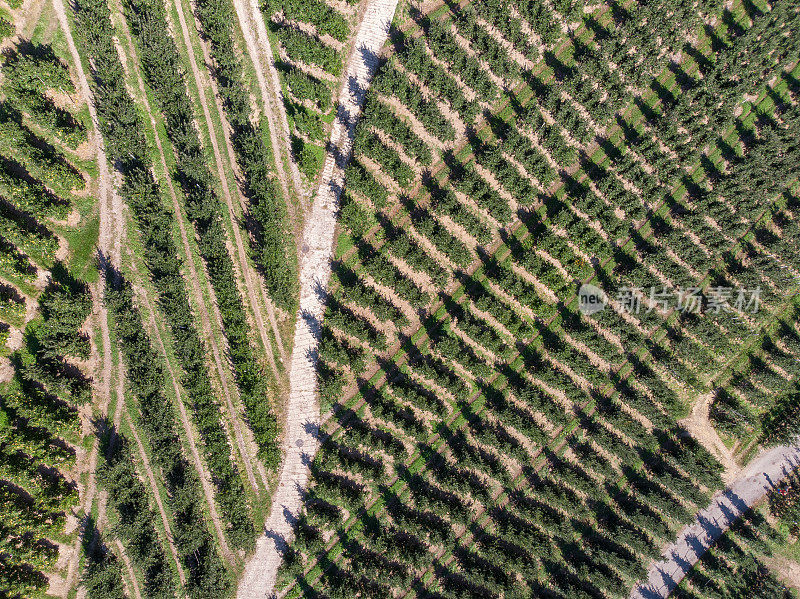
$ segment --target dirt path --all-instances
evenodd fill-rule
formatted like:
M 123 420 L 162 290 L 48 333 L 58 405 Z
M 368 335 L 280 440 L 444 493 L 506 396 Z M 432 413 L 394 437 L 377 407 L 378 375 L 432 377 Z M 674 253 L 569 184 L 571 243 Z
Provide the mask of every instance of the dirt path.
M 734 459 L 732 451 L 724 444 L 709 419 L 709 411 L 714 398 L 714 393 L 712 392 L 698 398 L 693 407 L 689 416 L 679 422 L 690 434 L 694 438 L 702 444 L 724 467 L 723 479 L 726 483 L 730 483 L 741 473 L 741 468 Z
M 783 556 L 777 555 L 764 559 L 764 561 L 777 575 L 786 585 L 798 590 L 800 590 L 800 563 L 791 560 Z
M 41 0 L 31 0 L 22 3 L 17 9 L 11 11 L 11 20 L 15 25 L 16 34 L 12 35 L 0 42 L 0 52 L 4 51 L 11 48 L 20 40 L 30 38 L 40 18 L 45 3 Z
M 238 591 L 239 599 L 263 598 L 272 591 L 283 552 L 292 535 L 292 521 L 298 517 L 309 475 L 308 464 L 316 453 L 319 422 L 316 365 L 311 356 L 318 343 L 320 323 L 324 309 L 324 291 L 329 281 L 338 199 L 344 180 L 344 169 L 351 155 L 356 122 L 368 86 L 378 62 L 377 58 L 385 42 L 398 0 L 370 0 L 356 36 L 355 45 L 357 49 L 348 62 L 336 117 L 331 132 L 331 139 L 322 172 L 322 178 L 304 228 L 300 267 L 300 315 L 296 321 L 289 375 L 290 384 L 284 442 L 284 459 L 270 514 L 265 524 L 265 535 L 258 540 L 255 554 L 247 566 Z
M 298 167 L 292 158 L 290 143 L 288 120 L 286 116 L 278 75 L 274 65 L 273 54 L 257 0 L 233 0 L 241 30 L 246 43 L 246 48 L 254 67 L 263 103 L 272 142 L 273 155 L 279 180 L 287 203 L 287 208 L 291 208 L 291 197 L 282 153 L 284 153 L 289 166 L 291 185 L 298 198 L 304 198 L 303 188 Z M 265 77 L 265 70 L 270 72 L 269 82 Z
M 143 79 L 137 65 L 126 64 L 124 51 L 119 52 L 124 67 L 132 73 L 138 82 L 140 99 L 150 120 L 162 169 L 167 173 L 165 180 L 168 189 L 179 230 L 184 252 L 187 258 L 184 262 L 187 268 L 187 273 L 206 340 L 212 351 L 212 355 L 220 381 L 227 408 L 233 427 L 237 445 L 242 457 L 250 486 L 258 493 L 258 486 L 253 472 L 251 451 L 243 433 L 241 421 L 233 401 L 222 352 L 211 327 L 211 318 L 207 309 L 192 256 L 193 256 L 181 208 L 165 157 L 165 151 L 159 137 L 157 125 L 146 92 Z M 123 24 L 120 33 L 124 36 L 131 56 L 136 56 L 126 24 Z M 220 327 L 220 318 L 215 305 L 213 305 L 214 314 Z M 208 289 L 209 293 L 213 302 L 213 289 Z M 122 15 L 122 7 L 116 6 L 118 12 Z
M 236 221 L 233 200 L 223 165 L 223 159 L 217 141 L 217 134 L 206 99 L 204 91 L 209 86 L 209 82 L 203 77 L 197 65 L 197 61 L 182 5 L 180 0 L 174 0 L 174 7 L 177 12 L 184 45 L 186 49 L 204 117 L 208 128 L 210 141 L 214 156 L 217 173 L 222 187 L 223 195 L 231 217 L 238 267 L 244 280 L 246 293 L 242 293 L 243 297 L 247 297 L 253 311 L 256 327 L 258 331 L 269 362 L 276 379 L 280 376 L 275 362 L 272 347 L 258 302 L 256 290 L 259 284 L 259 279 L 248 261 L 245 247 L 242 239 L 241 232 Z M 229 156 L 233 155 L 229 146 Z M 220 114 L 220 119 L 225 118 Z
M 752 461 L 724 491 L 716 494 L 709 506 L 697 514 L 695 522 L 681 530 L 676 541 L 668 546 L 662 554 L 663 558 L 649 567 L 647 582 L 633 589 L 629 599 L 662 599 L 668 596 L 705 552 L 739 517 L 760 500 L 790 472 L 800 464 L 800 445 L 777 447 L 762 453 Z
M 77 90 L 87 105 L 94 132 L 93 145 L 95 149 L 98 167 L 99 226 L 98 253 L 118 266 L 121 247 L 121 228 L 116 221 L 122 213 L 114 209 L 116 195 L 113 190 L 113 186 L 91 91 L 72 35 L 63 0 L 53 0 L 53 5 L 74 66 L 74 74 L 77 78 Z M 93 319 L 99 326 L 103 346 L 99 370 L 93 378 L 94 396 L 99 397 L 98 412 L 101 417 L 107 414 L 110 403 L 113 362 L 107 310 L 102 300 L 103 290 L 103 277 L 92 287 Z M 86 517 L 91 511 L 97 492 L 95 473 L 98 459 L 99 439 L 95 439 L 86 457 L 85 465 L 77 464 L 76 469 L 81 470 L 85 467 L 88 471 L 88 480 L 81 499 L 80 512 Z M 82 540 L 80 536 L 76 541 L 68 563 L 65 587 L 68 591 L 77 585 Z

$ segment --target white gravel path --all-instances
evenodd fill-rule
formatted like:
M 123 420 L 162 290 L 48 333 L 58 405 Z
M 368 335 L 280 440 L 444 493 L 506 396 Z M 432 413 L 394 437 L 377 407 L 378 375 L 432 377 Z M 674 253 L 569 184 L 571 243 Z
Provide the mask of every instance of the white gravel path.
M 300 309 L 295 329 L 289 375 L 290 383 L 284 445 L 284 459 L 270 514 L 265 524 L 265 535 L 257 541 L 256 552 L 247 565 L 238 590 L 239 599 L 259 599 L 270 596 L 285 547 L 292 535 L 292 524 L 299 515 L 309 474 L 308 466 L 317 449 L 317 433 L 320 417 L 317 396 L 316 368 L 314 356 L 318 341 L 319 325 L 324 309 L 324 291 L 329 280 L 338 200 L 344 180 L 344 169 L 351 155 L 355 124 L 363 102 L 365 93 L 378 62 L 378 56 L 386 40 L 398 0 L 370 0 L 356 36 L 355 51 L 348 62 L 336 118 L 332 127 L 330 144 L 323 168 L 321 182 L 305 224 L 300 260 Z
M 676 541 L 665 549 L 662 560 L 652 564 L 649 570 L 647 582 L 634 588 L 629 599 L 662 599 L 668 596 L 705 552 L 740 516 L 761 499 L 789 473 L 800 464 L 800 446 L 782 446 L 760 453 L 724 491 L 717 493 L 708 507 L 698 513 L 695 522 L 685 527 L 679 534 Z

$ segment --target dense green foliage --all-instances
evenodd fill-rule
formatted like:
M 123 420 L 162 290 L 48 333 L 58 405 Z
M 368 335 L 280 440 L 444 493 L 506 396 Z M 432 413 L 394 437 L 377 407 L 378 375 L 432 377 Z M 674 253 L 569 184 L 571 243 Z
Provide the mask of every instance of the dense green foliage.
M 800 431 L 795 397 L 800 379 L 800 334 L 795 327 L 799 312 L 795 301 L 771 329 L 757 338 L 751 350 L 734 370 L 725 384 L 716 389 L 713 402 L 710 409 L 710 418 L 718 430 L 735 439 L 744 440 L 755 438 L 766 444 L 788 443 Z
M 24 167 L 13 160 L 0 156 L 0 195 L 16 209 L 34 214 L 49 215 L 60 217 L 65 216 L 67 204 L 60 198 L 49 191 L 43 183 L 33 178 L 24 171 Z
M 800 393 L 796 388 L 788 392 L 782 394 L 776 399 L 773 408 L 762 417 L 763 442 L 770 445 L 789 444 L 795 443 L 800 435 Z
M 199 249 L 207 268 L 222 319 L 223 329 L 228 342 L 230 356 L 248 420 L 260 449 L 260 455 L 271 468 L 278 466 L 277 423 L 271 408 L 267 380 L 256 359 L 250 340 L 252 332 L 248 325 L 242 299 L 236 284 L 233 263 L 226 246 L 226 237 L 221 218 L 224 206 L 213 190 L 211 173 L 205 163 L 198 136 L 193 124 L 193 115 L 183 74 L 179 64 L 178 52 L 167 31 L 165 11 L 161 3 L 147 0 L 130 0 L 128 14 L 134 32 L 139 40 L 144 70 L 166 120 L 166 129 L 175 149 L 178 170 L 174 175 L 184 191 L 186 211 L 196 230 Z
M 311 1 L 297 0 L 265 0 L 261 7 L 264 12 L 271 15 L 279 11 L 288 21 L 300 21 L 312 24 L 319 35 L 328 35 L 342 42 L 346 41 L 349 30 L 345 17 L 322 1 L 316 0 Z
M 197 473 L 182 454 L 175 409 L 164 393 L 165 378 L 162 358 L 152 347 L 138 308 L 134 305 L 132 289 L 128 281 L 117 281 L 118 289 L 106 287 L 105 300 L 113 317 L 116 335 L 125 361 L 128 384 L 138 404 L 138 421 L 147 438 L 156 465 L 160 468 L 168 495 L 172 514 L 172 532 L 179 555 L 188 574 L 186 585 L 190 597 L 209 598 L 226 596 L 231 588 L 231 582 L 204 517 L 201 486 Z
M 284 201 L 273 178 L 269 164 L 270 152 L 259 128 L 252 123 L 249 99 L 243 80 L 242 66 L 234 44 L 233 28 L 236 18 L 229 0 L 201 0 L 197 6 L 197 15 L 205 35 L 209 38 L 216 67 L 214 71 L 222 97 L 227 118 L 232 128 L 232 142 L 244 176 L 243 189 L 250 202 L 248 218 L 255 222 L 253 257 L 261 272 L 271 297 L 282 308 L 293 313 L 297 302 L 297 257 Z
M 77 486 L 65 477 L 63 471 L 75 464 L 75 448 L 64 441 L 75 443 L 78 431 L 76 404 L 85 402 L 89 392 L 89 381 L 66 362 L 65 356 L 87 359 L 89 352 L 88 339 L 80 332 L 91 310 L 91 302 L 86 285 L 70 276 L 59 262 L 53 269 L 50 282 L 40 296 L 41 319 L 29 325 L 26 332 L 26 346 L 12 356 L 15 378 L 0 397 L 0 537 L 0 594 L 13 597 L 19 594 L 24 596 L 46 586 L 47 581 L 42 572 L 52 570 L 58 557 L 58 546 L 48 539 L 55 537 L 63 526 L 66 513 L 78 502 Z
M 0 131 L 2 138 L 0 149 L 4 154 L 12 153 L 13 159 L 18 161 L 32 174 L 59 191 L 66 192 L 72 189 L 81 189 L 85 188 L 85 182 L 81 175 L 65 158 L 57 148 L 31 131 L 22 121 L 22 115 L 17 108 L 7 101 L 0 104 Z
M 125 599 L 123 584 L 121 563 L 112 550 L 104 544 L 100 531 L 95 527 L 93 522 L 90 518 L 84 529 L 84 551 L 86 559 L 86 565 L 81 581 L 82 586 L 86 589 L 86 596 L 90 599 Z
M 14 34 L 15 28 L 10 15 L 4 10 L 0 10 L 0 40 L 4 40 Z
M 0 390 L 0 589 L 0 597 L 39 596 L 48 585 L 47 574 L 58 568 L 59 542 L 63 542 L 65 517 L 75 509 L 79 490 L 73 478 L 81 430 L 77 408 L 91 397 L 91 381 L 80 368 L 90 355 L 90 344 L 83 328 L 92 308 L 88 287 L 69 273 L 66 264 L 54 260 L 60 243 L 54 232 L 72 228 L 53 221 L 66 217 L 73 201 L 72 192 L 84 189 L 85 179 L 65 145 L 75 147 L 86 138 L 85 128 L 68 109 L 57 107 L 50 95 L 75 91 L 66 64 L 55 55 L 53 46 L 21 41 L 6 49 L 2 58 L 3 75 L 0 120 L 4 134 L 0 149 L 0 233 L 0 342 L 4 356 L 9 354 L 8 342 L 12 328 L 19 329 L 23 337 L 10 356 L 12 374 Z
M 105 459 L 98 469 L 98 478 L 108 493 L 108 505 L 116 514 L 118 519 L 114 528 L 114 535 L 124 543 L 131 561 L 141 573 L 142 594 L 148 598 L 159 599 L 167 599 L 175 596 L 179 588 L 178 577 L 168 557 L 155 527 L 158 517 L 149 502 L 148 495 L 144 485 L 136 473 L 133 456 L 127 438 L 111 430 L 109 442 L 113 445 L 103 452 Z

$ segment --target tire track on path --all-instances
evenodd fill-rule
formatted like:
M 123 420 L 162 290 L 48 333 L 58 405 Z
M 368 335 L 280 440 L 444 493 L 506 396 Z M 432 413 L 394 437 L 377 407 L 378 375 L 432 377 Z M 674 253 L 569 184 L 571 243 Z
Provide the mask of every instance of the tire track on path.
M 286 411 L 287 415 L 283 445 L 284 458 L 270 513 L 265 524 L 265 534 L 257 541 L 256 552 L 247 565 L 237 594 L 240 599 L 263 598 L 272 592 L 283 553 L 293 534 L 292 523 L 299 515 L 309 476 L 309 465 L 317 450 L 320 415 L 317 394 L 316 362 L 313 356 L 318 343 L 332 259 L 338 200 L 344 183 L 344 170 L 351 156 L 356 122 L 371 79 L 378 65 L 378 56 L 386 40 L 398 0 L 370 0 L 355 39 L 355 51 L 349 59 L 322 173 L 322 178 L 304 228 L 300 264 L 300 307 L 295 326 L 293 350 L 290 363 L 290 392 Z
M 269 338 L 257 298 L 256 289 L 259 285 L 257 276 L 249 263 L 239 227 L 236 220 L 232 196 L 224 170 L 222 157 L 217 141 L 217 134 L 206 99 L 204 92 L 209 86 L 208 82 L 203 78 L 197 65 L 197 61 L 182 5 L 180 0 L 174 0 L 173 4 L 178 17 L 184 45 L 186 49 L 204 117 L 208 128 L 210 141 L 214 156 L 216 168 L 227 207 L 231 216 L 234 239 L 239 268 L 244 281 L 246 293 L 242 293 L 242 297 L 246 296 L 252 308 L 256 325 L 275 378 L 279 379 L 278 369 L 275 361 L 271 342 Z M 216 97 L 216 87 L 212 80 L 210 85 Z M 271 304 L 266 304 L 267 311 L 273 312 Z M 229 156 L 233 156 L 232 148 L 228 146 Z M 282 344 L 279 348 L 279 354 L 283 356 Z M 220 113 L 219 117 L 223 123 L 224 115 Z M 277 328 L 273 332 L 279 340 Z M 229 138 L 226 134 L 226 143 L 229 143 Z
M 746 512 L 781 482 L 789 473 L 800 465 L 800 445 L 777 447 L 763 452 L 751 462 L 725 490 L 716 494 L 709 506 L 697 514 L 695 522 L 685 527 L 678 533 L 676 541 L 665 548 L 661 560 L 652 564 L 649 569 L 646 582 L 635 586 L 628 599 L 666 599 L 715 541 L 723 534 Z
M 179 229 L 182 246 L 187 258 L 184 262 L 200 318 L 202 330 L 206 333 L 207 342 L 210 346 L 234 432 L 237 445 L 243 461 L 248 480 L 254 491 L 258 494 L 259 490 L 253 471 L 252 462 L 253 458 L 246 442 L 238 412 L 235 407 L 220 348 L 211 327 L 211 319 L 204 300 L 182 212 L 166 160 L 164 149 L 159 136 L 156 122 L 147 95 L 143 79 L 137 64 L 127 64 L 125 51 L 120 47 L 118 51 L 124 68 L 135 77 L 138 83 L 140 101 L 145 109 L 152 128 L 161 166 L 166 174 L 165 180 L 172 202 L 172 206 Z M 137 57 L 126 23 L 123 17 L 121 35 L 125 38 L 131 57 Z M 217 324 L 222 328 L 214 299 L 213 289 L 208 289 Z M 116 2 L 115 7 L 118 14 L 123 15 L 122 7 Z

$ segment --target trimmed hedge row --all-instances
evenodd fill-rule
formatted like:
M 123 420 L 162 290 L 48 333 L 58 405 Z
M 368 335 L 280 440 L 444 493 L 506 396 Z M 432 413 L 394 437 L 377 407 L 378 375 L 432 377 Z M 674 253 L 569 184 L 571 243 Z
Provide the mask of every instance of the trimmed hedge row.
M 211 598 L 225 596 L 232 590 L 232 582 L 225 568 L 204 516 L 202 493 L 197 473 L 183 455 L 177 430 L 175 409 L 164 393 L 165 380 L 162 357 L 153 349 L 151 341 L 145 330 L 141 314 L 134 303 L 132 286 L 126 280 L 115 289 L 107 282 L 105 293 L 105 301 L 113 318 L 115 331 L 122 350 L 127 372 L 127 383 L 137 400 L 139 411 L 138 423 L 147 434 L 154 462 L 161 470 L 172 514 L 172 532 L 180 558 L 188 574 L 186 585 L 190 597 L 204 597 Z
M 159 518 L 150 505 L 146 489 L 136 472 L 129 443 L 123 435 L 117 433 L 111 454 L 98 469 L 98 479 L 108 492 L 108 505 L 118 513 L 118 520 L 114 528 L 115 535 L 123 541 L 133 564 L 142 571 L 142 595 L 152 599 L 172 599 L 178 594 L 179 586 L 176 573 L 167 556 L 154 524 Z

